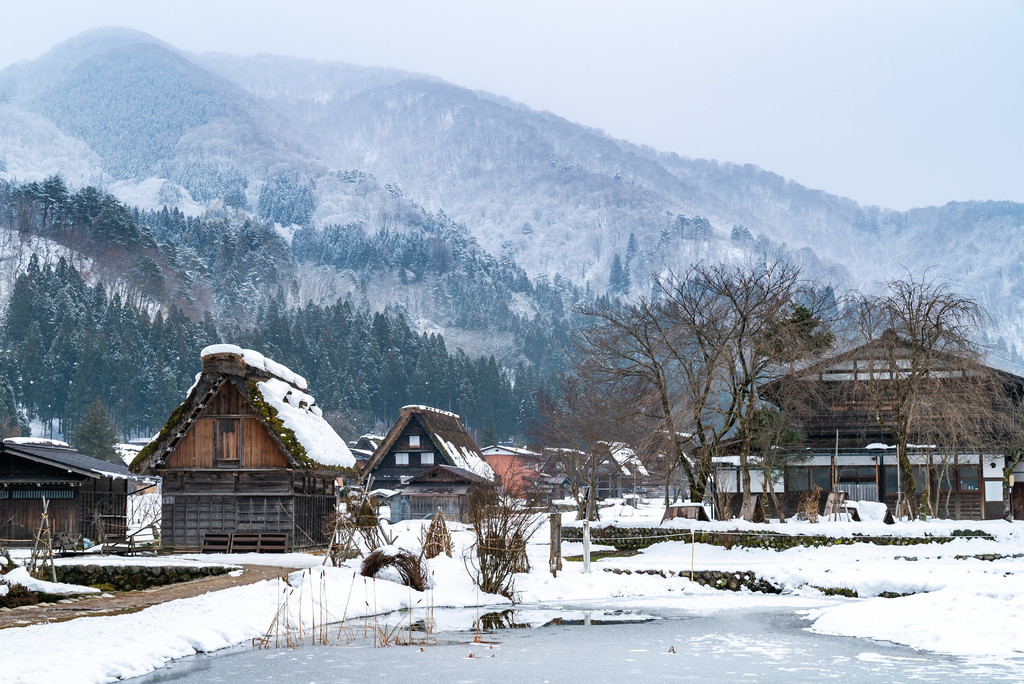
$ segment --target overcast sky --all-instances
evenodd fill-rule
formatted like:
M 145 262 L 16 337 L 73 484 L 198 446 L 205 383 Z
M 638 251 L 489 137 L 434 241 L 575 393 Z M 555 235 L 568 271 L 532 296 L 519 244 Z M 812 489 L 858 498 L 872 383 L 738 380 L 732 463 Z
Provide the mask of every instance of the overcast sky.
M 5 4 L 0 32 L 0 66 L 38 56 L 57 43 L 88 28 L 112 24 L 140 29 L 188 51 L 262 52 L 394 67 L 436 75 L 456 84 L 497 93 L 628 140 L 686 156 L 755 164 L 801 183 L 870 204 L 901 209 L 956 200 L 1001 199 L 1024 201 L 1024 2 L 856 1 L 850 2 L 728 2 L 559 0 L 358 2 L 177 0 L 171 2 L 47 0 Z

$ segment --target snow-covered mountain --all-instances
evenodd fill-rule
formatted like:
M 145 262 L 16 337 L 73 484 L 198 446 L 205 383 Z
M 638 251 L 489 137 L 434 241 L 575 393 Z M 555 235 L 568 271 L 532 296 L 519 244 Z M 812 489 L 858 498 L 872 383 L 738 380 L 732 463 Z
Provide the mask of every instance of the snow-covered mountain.
M 372 175 L 389 193 L 464 224 L 483 248 L 498 258 L 510 259 L 533 275 L 559 276 L 604 292 L 616 256 L 628 265 L 637 289 L 650 272 L 679 267 L 699 258 L 737 258 L 756 251 L 781 251 L 803 264 L 809 276 L 863 289 L 906 271 L 944 277 L 983 302 L 993 315 L 993 338 L 1024 350 L 1024 205 L 1006 202 L 966 202 L 900 212 L 871 207 L 806 187 L 759 168 L 689 158 L 633 145 L 545 112 L 538 112 L 492 94 L 468 90 L 432 77 L 393 70 L 271 56 L 190 55 L 139 32 L 101 28 L 63 43 L 36 60 L 0 71 L 0 171 L 9 178 L 32 180 L 60 171 L 72 185 L 97 182 L 126 201 L 153 208 L 169 203 L 191 214 L 225 201 L 283 224 L 359 224 L 367 232 L 389 227 L 393 211 L 381 212 L 349 180 L 353 170 Z

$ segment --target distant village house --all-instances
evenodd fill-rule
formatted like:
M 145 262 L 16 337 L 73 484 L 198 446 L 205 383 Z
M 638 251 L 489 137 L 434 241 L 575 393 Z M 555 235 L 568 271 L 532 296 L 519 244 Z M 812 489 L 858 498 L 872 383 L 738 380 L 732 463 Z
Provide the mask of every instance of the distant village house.
M 450 512 L 461 517 L 470 484 L 494 481 L 494 473 L 485 461 L 478 447 L 463 427 L 460 417 L 453 413 L 425 406 L 411 405 L 402 408 L 398 419 L 381 441 L 364 471 L 364 480 L 374 488 L 402 490 L 391 502 L 392 521 L 420 518 L 435 513 L 439 507 L 447 516 Z M 432 470 L 426 479 L 419 477 Z M 407 496 L 404 491 L 412 485 Z

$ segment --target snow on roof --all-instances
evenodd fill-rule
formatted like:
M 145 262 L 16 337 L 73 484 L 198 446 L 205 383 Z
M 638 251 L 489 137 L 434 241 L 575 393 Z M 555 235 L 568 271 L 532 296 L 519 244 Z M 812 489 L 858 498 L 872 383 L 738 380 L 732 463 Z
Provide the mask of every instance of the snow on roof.
M 49 439 L 30 437 L 10 437 L 3 440 L 4 443 L 26 445 L 35 445 L 57 447 L 66 448 L 70 448 L 69 444 L 62 441 Z
M 296 438 L 306 451 L 307 456 L 315 462 L 328 466 L 355 467 L 356 461 L 346 444 L 322 416 L 322 411 L 316 405 L 312 396 L 295 388 L 282 379 L 272 378 L 257 384 L 261 394 L 266 402 L 275 409 L 284 426 L 292 430 Z
M 410 410 L 423 411 L 428 411 L 455 418 L 461 420 L 460 415 L 447 411 L 424 405 L 407 405 L 402 407 L 402 411 Z
M 608 445 L 610 453 L 624 474 L 631 475 L 631 467 L 639 476 L 647 476 L 650 474 L 636 455 L 633 449 L 624 443 L 615 442 Z
M 496 444 L 480 449 L 486 455 L 506 453 L 522 456 L 540 458 L 540 454 L 525 448 L 505 445 Z
M 892 450 L 898 447 L 895 445 L 887 445 L 883 443 L 871 443 L 866 446 L 865 449 L 874 450 Z M 908 442 L 907 447 L 914 449 L 937 449 L 936 445 L 932 444 L 909 444 Z
M 115 450 L 125 463 L 127 466 L 131 463 L 142 449 L 144 445 L 139 445 L 128 443 L 119 443 L 114 445 Z
M 438 445 L 444 449 L 451 459 L 454 466 L 468 471 L 478 476 L 494 481 L 494 473 L 490 466 L 482 459 L 465 446 L 460 448 L 440 435 L 436 433 L 434 436 L 440 444 Z
M 243 361 L 249 366 L 266 372 L 304 390 L 309 390 L 308 381 L 302 376 L 294 372 L 282 364 L 268 358 L 256 351 L 229 344 L 216 344 L 205 347 L 200 353 L 201 358 L 221 354 L 229 354 L 242 357 Z

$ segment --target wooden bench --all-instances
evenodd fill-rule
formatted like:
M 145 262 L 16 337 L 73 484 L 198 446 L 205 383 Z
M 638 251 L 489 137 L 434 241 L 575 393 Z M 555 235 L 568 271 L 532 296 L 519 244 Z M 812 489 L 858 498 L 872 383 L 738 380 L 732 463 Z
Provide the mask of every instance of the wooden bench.
M 288 533 L 261 533 L 260 535 L 258 552 L 263 553 L 286 553 L 288 549 Z
M 58 533 L 53 540 L 53 550 L 61 556 L 65 556 L 74 553 L 78 550 L 78 540 L 72 538 L 70 534 L 66 533 Z
M 261 533 L 235 533 L 231 535 L 230 553 L 240 553 L 259 552 L 259 548 Z
M 203 536 L 202 553 L 284 553 L 288 551 L 289 537 L 288 533 L 276 533 L 264 532 L 262 533 L 208 533 Z
M 205 533 L 203 539 L 201 553 L 226 553 L 230 552 L 231 534 L 223 533 Z

